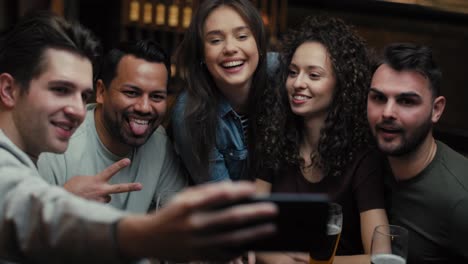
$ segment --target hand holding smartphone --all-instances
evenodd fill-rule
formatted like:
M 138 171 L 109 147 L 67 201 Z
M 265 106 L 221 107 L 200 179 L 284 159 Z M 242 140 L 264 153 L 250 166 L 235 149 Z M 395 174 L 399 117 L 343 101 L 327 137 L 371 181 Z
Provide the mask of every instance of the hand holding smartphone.
M 276 227 L 277 231 L 274 236 L 264 239 L 260 239 L 246 245 L 243 245 L 241 249 L 245 250 L 264 251 L 294 251 L 309 252 L 315 248 L 320 248 L 321 243 L 326 239 L 329 208 L 329 200 L 327 196 L 322 194 L 276 193 L 266 196 L 257 196 L 237 202 L 234 204 L 225 204 L 220 207 L 233 206 L 246 203 L 267 202 L 273 202 L 278 208 L 279 212 L 277 216 L 273 221 Z M 271 219 L 264 219 L 266 220 L 254 223 L 249 223 L 246 225 L 254 225 L 272 221 Z M 239 246 L 233 245 L 234 249 L 238 250 Z M 229 227 L 233 229 L 239 227 Z

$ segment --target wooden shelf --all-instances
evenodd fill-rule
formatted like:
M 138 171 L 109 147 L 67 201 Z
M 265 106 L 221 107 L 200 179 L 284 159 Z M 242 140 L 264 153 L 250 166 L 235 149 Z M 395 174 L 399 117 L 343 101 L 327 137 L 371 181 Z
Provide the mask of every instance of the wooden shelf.
M 447 5 L 445 9 L 440 6 L 415 4 L 410 4 L 398 2 L 375 0 L 355 0 L 351 1 L 333 0 L 314 0 L 312 6 L 310 0 L 289 0 L 289 6 L 293 6 L 310 9 L 326 9 L 342 11 L 344 10 L 348 13 L 367 14 L 371 14 L 380 16 L 401 17 L 406 17 L 434 22 L 438 21 L 446 23 L 468 23 L 468 14 L 463 12 L 456 12 L 457 10 L 462 11 L 467 9 L 454 9 L 455 5 Z M 419 0 L 418 2 L 422 3 L 423 1 Z M 450 0 L 454 2 L 458 0 Z M 468 2 L 466 5 L 468 8 Z

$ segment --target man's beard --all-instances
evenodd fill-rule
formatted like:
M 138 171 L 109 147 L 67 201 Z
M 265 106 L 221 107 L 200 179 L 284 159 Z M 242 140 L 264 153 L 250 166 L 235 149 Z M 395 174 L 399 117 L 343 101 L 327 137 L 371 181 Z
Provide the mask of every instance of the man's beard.
M 390 150 L 386 150 L 381 148 L 379 142 L 379 147 L 386 155 L 396 157 L 400 157 L 413 152 L 419 148 L 422 144 L 432 129 L 433 126 L 431 118 L 428 118 L 422 125 L 415 129 L 413 133 L 408 135 L 404 129 L 401 133 L 402 139 L 402 143 L 395 148 Z
M 112 137 L 120 143 L 124 144 L 130 147 L 135 148 L 139 147 L 145 144 L 157 127 L 154 128 L 150 127 L 151 131 L 147 135 L 139 137 L 137 136 L 133 136 L 130 131 L 126 131 L 123 124 L 128 122 L 128 117 L 129 113 L 125 112 L 121 120 L 117 121 L 112 118 L 110 114 L 103 109 L 103 121 L 104 125 L 108 128 L 111 138 Z

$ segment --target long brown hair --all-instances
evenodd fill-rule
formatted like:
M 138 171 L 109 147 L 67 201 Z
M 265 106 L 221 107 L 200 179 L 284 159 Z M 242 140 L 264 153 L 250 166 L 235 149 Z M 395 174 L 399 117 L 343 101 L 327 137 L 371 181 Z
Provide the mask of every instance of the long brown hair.
M 192 176 L 199 178 L 208 178 L 209 156 L 216 142 L 216 130 L 218 123 L 218 108 L 220 93 L 209 72 L 203 62 L 205 57 L 203 31 L 205 21 L 209 14 L 221 6 L 227 6 L 233 8 L 248 23 L 256 42 L 260 59 L 256 70 L 253 76 L 252 84 L 249 94 L 247 110 L 249 117 L 249 126 L 248 130 L 249 136 L 257 133 L 255 123 L 257 109 L 259 105 L 255 103 L 266 88 L 266 45 L 265 30 L 261 17 L 256 9 L 249 0 L 205 0 L 201 4 L 193 17 L 190 25 L 184 36 L 183 40 L 178 49 L 176 56 L 177 65 L 184 80 L 188 97 L 184 113 L 184 118 L 186 133 L 192 143 L 192 150 L 198 164 L 192 164 L 199 168 L 195 171 L 191 171 Z M 249 149 L 253 148 L 254 140 L 250 140 Z

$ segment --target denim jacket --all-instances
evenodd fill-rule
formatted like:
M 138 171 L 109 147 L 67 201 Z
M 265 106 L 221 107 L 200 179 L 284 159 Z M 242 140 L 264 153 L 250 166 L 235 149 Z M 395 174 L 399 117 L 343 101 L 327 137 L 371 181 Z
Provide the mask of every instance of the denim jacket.
M 246 178 L 247 170 L 247 161 L 248 153 L 239 115 L 234 111 L 226 99 L 223 98 L 218 107 L 218 122 L 215 145 L 209 156 L 209 177 L 202 179 L 194 178 L 193 174 L 190 175 L 196 184 L 225 180 L 237 180 Z M 185 134 L 185 108 L 188 97 L 186 91 L 178 98 L 173 110 L 172 117 L 172 126 L 175 147 L 189 173 L 196 170 L 198 168 L 192 149 L 192 143 Z

